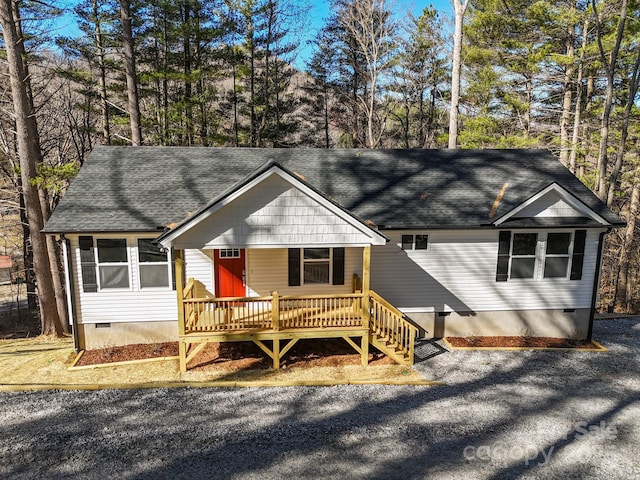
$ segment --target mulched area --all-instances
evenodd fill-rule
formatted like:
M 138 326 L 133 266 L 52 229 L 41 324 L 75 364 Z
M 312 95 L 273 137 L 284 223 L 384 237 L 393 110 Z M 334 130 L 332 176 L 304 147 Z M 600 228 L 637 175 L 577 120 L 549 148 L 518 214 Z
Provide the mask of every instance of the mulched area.
M 271 368 L 273 362 L 254 342 L 237 342 L 219 343 L 211 342 L 187 365 L 190 370 L 204 370 L 211 367 L 232 370 L 261 369 Z M 284 356 L 281 361 L 281 368 L 323 366 L 361 365 L 361 356 L 342 339 L 314 339 L 312 340 L 300 340 Z M 91 365 L 178 355 L 178 342 L 152 344 L 138 344 L 85 351 L 76 366 Z M 394 364 L 393 360 L 370 346 L 369 364 L 377 365 Z M 282 349 L 286 342 L 281 342 Z
M 140 344 L 121 346 L 91 350 L 86 350 L 80 359 L 76 366 L 82 366 L 135 360 L 173 356 L 178 356 L 178 342 L 168 342 L 166 343 Z
M 543 337 L 498 336 L 482 336 L 480 337 L 446 337 L 447 342 L 455 347 L 518 347 L 549 348 L 575 348 L 599 350 L 601 349 L 591 341 L 581 340 L 580 341 L 563 338 Z

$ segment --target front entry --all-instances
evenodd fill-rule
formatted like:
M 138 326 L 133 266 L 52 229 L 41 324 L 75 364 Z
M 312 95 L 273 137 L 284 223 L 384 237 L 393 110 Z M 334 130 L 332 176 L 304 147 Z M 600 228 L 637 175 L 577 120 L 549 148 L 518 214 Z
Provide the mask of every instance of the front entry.
M 215 297 L 246 297 L 246 290 L 244 277 L 245 271 L 245 249 L 218 249 L 214 250 Z

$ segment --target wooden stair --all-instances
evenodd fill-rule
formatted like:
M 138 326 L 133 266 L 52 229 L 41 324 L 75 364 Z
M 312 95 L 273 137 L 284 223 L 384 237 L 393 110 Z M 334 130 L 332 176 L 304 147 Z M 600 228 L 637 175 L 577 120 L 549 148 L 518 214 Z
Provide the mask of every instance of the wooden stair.
M 418 331 L 416 327 L 408 321 L 402 312 L 374 292 L 370 290 L 370 309 L 371 315 L 369 325 L 369 343 L 401 365 L 414 365 L 414 346 Z

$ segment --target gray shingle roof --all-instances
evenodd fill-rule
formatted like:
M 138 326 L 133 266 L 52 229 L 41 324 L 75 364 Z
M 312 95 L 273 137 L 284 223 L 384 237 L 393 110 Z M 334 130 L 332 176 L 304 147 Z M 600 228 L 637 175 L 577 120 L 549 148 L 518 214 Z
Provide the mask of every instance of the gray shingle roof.
M 286 168 L 302 176 L 307 182 L 362 219 L 372 221 L 382 228 L 474 228 L 488 225 L 554 182 L 565 188 L 611 224 L 619 224 L 621 220 L 603 204 L 547 150 L 416 150 L 294 149 L 214 148 L 190 147 L 115 147 L 99 146 L 92 152 L 46 225 L 45 231 L 58 233 L 87 232 L 160 231 L 168 224 L 180 221 L 226 191 L 269 160 L 274 160 Z M 504 183 L 509 185 L 493 217 L 488 216 Z

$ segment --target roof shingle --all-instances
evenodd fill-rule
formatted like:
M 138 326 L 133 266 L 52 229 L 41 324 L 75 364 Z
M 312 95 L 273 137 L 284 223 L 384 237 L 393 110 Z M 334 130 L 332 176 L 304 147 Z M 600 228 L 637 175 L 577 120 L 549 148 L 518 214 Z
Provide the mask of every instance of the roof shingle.
M 371 221 L 382 228 L 473 228 L 488 225 L 551 184 L 556 182 L 613 225 L 621 221 L 547 150 L 394 150 L 212 148 L 198 147 L 115 147 L 99 146 L 92 152 L 46 225 L 45 231 L 53 233 L 92 232 L 158 231 L 204 206 L 268 161 L 273 160 L 304 178 L 307 182 L 362 219 Z M 508 186 L 492 217 L 497 197 L 506 182 Z

